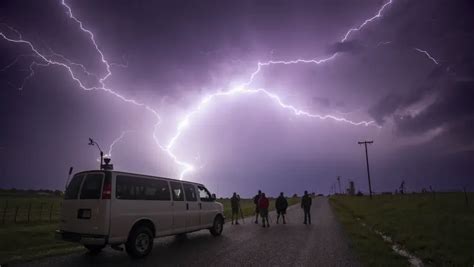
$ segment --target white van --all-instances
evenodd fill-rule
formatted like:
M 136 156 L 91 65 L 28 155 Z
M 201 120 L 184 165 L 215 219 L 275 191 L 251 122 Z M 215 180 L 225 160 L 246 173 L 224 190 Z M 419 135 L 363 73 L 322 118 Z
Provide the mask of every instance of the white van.
M 154 238 L 164 236 L 181 234 L 205 229 L 209 229 L 212 235 L 218 236 L 222 233 L 224 221 L 223 205 L 215 201 L 215 195 L 211 195 L 207 189 L 202 184 L 165 178 L 107 170 L 83 171 L 74 175 L 66 190 L 61 212 L 59 228 L 56 232 L 56 237 L 63 240 L 81 243 L 93 253 L 99 253 L 107 244 L 119 250 L 121 244 L 125 244 L 126 251 L 133 257 L 144 257 L 152 250 Z

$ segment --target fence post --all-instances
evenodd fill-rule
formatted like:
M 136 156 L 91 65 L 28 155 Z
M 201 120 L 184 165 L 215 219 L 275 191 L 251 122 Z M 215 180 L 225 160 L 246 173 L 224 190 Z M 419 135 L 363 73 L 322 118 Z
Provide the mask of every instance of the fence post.
M 28 210 L 27 223 L 31 222 L 30 221 L 30 217 L 31 207 L 31 200 L 29 203 Z
M 17 217 L 19 209 L 19 208 L 17 205 L 15 209 L 14 223 L 17 223 Z
M 8 198 L 5 203 L 5 206 L 3 212 L 2 220 L 2 224 L 5 224 L 6 212 L 7 212 L 8 204 Z
M 52 214 L 54 202 L 52 204 L 51 202 L 50 211 L 49 218 L 49 222 L 53 221 L 52 220 Z
M 41 223 L 42 219 L 42 212 L 44 203 L 42 202 L 41 201 L 40 208 L 39 220 Z

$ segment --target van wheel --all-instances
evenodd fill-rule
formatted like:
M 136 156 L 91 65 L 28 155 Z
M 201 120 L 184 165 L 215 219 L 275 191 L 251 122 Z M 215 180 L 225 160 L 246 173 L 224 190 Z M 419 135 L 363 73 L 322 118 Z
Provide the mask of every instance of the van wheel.
M 224 222 L 221 216 L 216 216 L 215 220 L 214 221 L 213 225 L 210 229 L 210 233 L 214 236 L 218 236 L 222 234 Z
M 144 226 L 140 226 L 134 229 L 133 229 L 125 245 L 127 253 L 134 258 L 139 258 L 147 256 L 151 251 L 153 247 L 153 236 L 152 232 L 148 227 Z
M 99 254 L 105 246 L 106 245 L 84 245 L 85 248 L 88 249 L 89 252 L 94 255 Z

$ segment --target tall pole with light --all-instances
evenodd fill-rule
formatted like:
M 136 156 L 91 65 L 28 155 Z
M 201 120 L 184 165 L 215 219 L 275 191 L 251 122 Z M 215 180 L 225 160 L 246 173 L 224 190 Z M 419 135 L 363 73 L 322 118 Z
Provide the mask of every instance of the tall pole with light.
M 98 149 L 100 153 L 100 162 L 99 169 L 102 169 L 103 163 L 103 156 L 104 154 L 100 147 L 98 143 L 91 138 L 89 138 L 89 142 L 88 145 L 92 146 L 96 146 Z

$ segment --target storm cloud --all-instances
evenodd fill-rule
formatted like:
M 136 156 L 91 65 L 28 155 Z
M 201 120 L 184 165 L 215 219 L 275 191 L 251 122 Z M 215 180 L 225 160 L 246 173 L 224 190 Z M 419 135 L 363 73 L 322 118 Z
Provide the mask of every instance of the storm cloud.
M 75 14 L 94 35 L 98 45 L 111 65 L 112 74 L 105 83 L 109 89 L 144 105 L 131 104 L 103 90 L 82 91 L 65 69 L 58 66 L 47 66 L 25 45 L 8 42 L 0 38 L 0 187 L 45 188 L 64 188 L 64 175 L 71 165 L 77 170 L 98 168 L 97 151 L 86 144 L 89 137 L 96 139 L 106 150 L 123 131 L 133 131 L 113 146 L 112 161 L 117 169 L 176 178 L 183 169 L 156 144 L 166 145 L 176 135 L 178 125 L 190 112 L 195 111 L 173 147 L 173 154 L 196 167 L 185 179 L 203 182 L 220 195 L 228 195 L 237 190 L 244 196 L 250 196 L 259 188 L 273 195 L 283 190 L 289 194 L 307 190 L 327 193 L 337 176 L 342 176 L 344 184 L 353 179 L 358 189 L 366 191 L 365 156 L 357 141 L 374 140 L 370 153 L 375 192 L 394 190 L 403 178 L 412 191 L 429 186 L 446 190 L 472 184 L 473 169 L 467 167 L 472 158 L 474 125 L 473 93 L 474 53 L 473 2 L 469 1 L 396 0 L 377 18 L 342 42 L 346 33 L 377 13 L 384 1 L 181 1 L 72 1 L 67 1 Z M 74 63 L 74 69 L 87 86 L 97 85 L 107 70 L 90 39 L 67 14 L 60 1 L 3 1 L 0 5 L 0 31 L 11 37 L 21 36 L 30 41 L 43 53 L 58 61 Z M 323 59 L 336 53 L 337 57 L 325 63 L 273 64 L 261 67 L 247 88 L 262 88 L 278 96 L 281 103 L 262 93 L 220 96 L 200 107 L 201 100 L 210 94 L 234 89 L 248 81 L 260 62 Z M 313 114 L 337 116 L 353 121 L 375 121 L 369 126 L 358 126 L 330 119 L 323 120 L 296 115 L 281 102 Z M 160 124 L 156 115 L 143 104 L 159 112 Z M 438 169 L 441 162 L 447 162 L 443 171 Z M 31 65 L 35 73 L 30 77 Z

